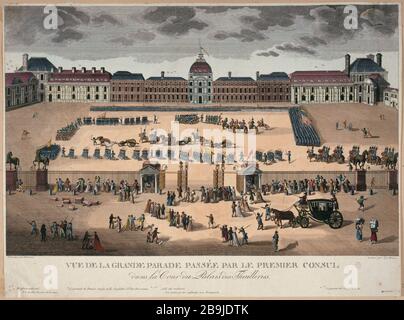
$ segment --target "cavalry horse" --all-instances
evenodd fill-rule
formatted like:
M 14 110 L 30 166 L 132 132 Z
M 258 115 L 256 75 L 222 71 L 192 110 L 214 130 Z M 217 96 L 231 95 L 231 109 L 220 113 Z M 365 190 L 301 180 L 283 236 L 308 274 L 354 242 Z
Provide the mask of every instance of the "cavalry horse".
M 107 142 L 110 146 L 111 144 L 111 140 L 107 138 L 102 137 L 104 136 L 99 136 L 97 137 L 93 137 L 91 138 L 93 142 L 93 146 L 94 145 L 100 144 L 101 146 L 105 146 Z M 100 143 L 97 143 L 98 142 Z
M 43 157 L 40 153 L 40 150 L 37 150 L 36 153 L 35 160 L 34 158 L 33 165 L 35 169 L 36 167 L 36 162 L 38 166 L 38 170 L 40 169 L 40 165 L 42 162 L 43 166 L 44 171 L 45 170 L 49 164 L 50 161 L 48 157 L 44 156 Z
M 277 226 L 283 227 L 282 222 L 284 220 L 288 220 L 290 226 L 292 226 L 294 225 L 295 217 L 294 213 L 291 211 L 290 210 L 286 211 L 282 211 L 272 208 L 271 207 L 271 211 L 274 215 L 273 219 Z
M 119 142 L 118 143 L 119 147 L 127 146 L 130 147 L 134 147 L 138 144 L 136 140 L 137 139 L 126 139 L 128 140 L 123 140 Z
M 368 159 L 369 153 L 369 151 L 368 150 L 364 150 L 362 153 L 362 154 L 354 152 L 351 150 L 349 154 L 349 163 L 355 166 L 355 170 L 357 170 L 359 164 L 359 168 L 362 169 L 363 169 Z
M 13 157 L 13 156 L 12 152 L 8 152 L 6 158 L 6 164 L 9 164 L 10 166 L 10 170 L 12 170 L 12 165 L 14 165 L 14 169 L 17 170 L 18 166 L 19 166 L 20 162 L 18 157 Z
M 395 171 L 398 160 L 398 152 L 394 152 L 394 149 L 393 151 L 387 152 L 386 151 L 382 152 L 381 162 L 387 169 L 391 169 Z

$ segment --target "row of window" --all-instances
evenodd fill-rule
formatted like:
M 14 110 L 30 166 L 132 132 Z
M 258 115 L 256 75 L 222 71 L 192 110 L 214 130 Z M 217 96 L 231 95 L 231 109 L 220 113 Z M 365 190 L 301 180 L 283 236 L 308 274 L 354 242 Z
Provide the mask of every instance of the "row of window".
M 310 101 L 315 101 L 315 97 L 314 95 L 310 95 L 309 100 Z M 345 101 L 345 95 L 341 94 L 340 97 L 340 101 Z M 325 95 L 325 101 L 329 101 L 330 100 L 330 96 L 329 95 Z M 302 95 L 301 101 L 306 101 L 306 95 Z M 353 96 L 351 93 L 349 96 L 349 101 L 352 101 L 353 100 Z
M 98 92 L 99 92 L 103 90 L 103 92 L 107 92 L 107 88 L 106 86 L 100 87 L 101 86 L 96 86 L 95 88 L 97 93 Z M 58 85 L 57 87 L 57 91 L 61 91 L 61 86 Z M 74 92 L 76 91 L 76 87 L 74 86 L 72 86 L 72 91 Z M 87 86 L 87 92 L 90 92 L 91 88 L 90 86 Z M 49 86 L 49 91 L 52 91 L 52 86 Z
M 30 90 L 34 92 L 36 91 L 36 86 L 28 87 L 30 86 L 18 86 L 16 87 L 15 88 L 15 92 L 16 94 L 20 94 L 24 90 L 26 95 Z M 7 95 L 11 95 L 11 88 L 9 87 L 7 87 Z
M 97 94 L 94 96 L 95 100 L 99 100 L 101 95 Z M 52 101 L 54 96 L 55 95 L 49 94 L 49 101 Z M 76 95 L 74 94 L 72 94 L 70 99 L 73 100 L 77 99 L 76 98 Z M 87 100 L 91 100 L 91 95 L 89 94 L 87 94 L 86 98 Z M 61 95 L 59 94 L 57 94 L 56 97 L 59 101 L 61 99 Z M 105 93 L 103 96 L 104 101 L 105 100 L 107 100 L 107 96 Z
M 222 88 L 214 87 L 214 92 L 217 93 L 256 93 L 256 88 L 232 88 L 226 87 Z

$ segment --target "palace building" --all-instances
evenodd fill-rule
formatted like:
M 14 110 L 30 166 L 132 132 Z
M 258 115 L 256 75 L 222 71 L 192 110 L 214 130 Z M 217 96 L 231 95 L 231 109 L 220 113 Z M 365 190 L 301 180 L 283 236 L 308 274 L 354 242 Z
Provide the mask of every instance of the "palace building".
M 165 72 L 163 70 L 160 76 L 156 76 L 150 77 L 145 81 L 144 86 L 144 102 L 161 103 L 165 103 L 174 102 L 183 103 L 188 102 L 188 84 L 187 80 L 181 77 L 165 76 Z
M 111 82 L 111 102 L 144 102 L 144 78 L 142 74 L 138 73 L 133 73 L 126 71 L 117 71 L 112 75 Z
M 152 76 L 146 79 L 141 73 L 134 73 L 127 71 L 117 71 L 112 75 L 103 68 L 85 70 L 87 68 L 63 70 L 60 66 L 57 70 L 47 58 L 28 57 L 27 53 L 23 55 L 23 65 L 18 72 L 31 71 L 39 80 L 37 99 L 52 102 L 112 102 L 157 103 L 206 104 L 289 103 L 294 104 L 331 103 L 362 103 L 373 105 L 379 102 L 395 101 L 391 103 L 396 105 L 395 97 L 399 95 L 389 89 L 390 85 L 387 80 L 388 74 L 382 65 L 382 54 L 370 55 L 364 58 L 358 58 L 352 64 L 350 54 L 345 54 L 345 66 L 343 70 L 296 71 L 289 74 L 277 71 L 266 74 L 261 74 L 257 70 L 255 79 L 248 76 L 239 75 L 234 76 L 230 70 L 227 76 L 218 77 L 215 81 L 213 77 L 212 68 L 205 58 L 201 47 L 197 57 L 189 70 L 188 79 L 178 76 L 167 76 L 163 70 L 159 76 Z
M 110 101 L 110 92 L 111 74 L 102 67 L 98 71 L 94 66 L 91 70 L 87 70 L 84 66 L 80 71 L 73 67 L 71 70 L 63 70 L 60 66 L 57 72 L 51 73 L 46 88 L 46 98 L 48 102 L 106 102 Z
M 5 73 L 5 94 L 6 110 L 32 104 L 38 102 L 38 90 L 39 82 L 33 73 L 29 72 L 17 72 L 13 73 Z
M 38 91 L 38 101 L 45 101 L 45 87 L 48 81 L 50 74 L 58 69 L 45 57 L 33 57 L 29 58 L 28 54 L 23 54 L 22 59 L 22 66 L 17 70 L 20 72 L 29 72 L 33 73 L 39 82 Z
M 190 67 L 188 80 L 189 82 L 189 102 L 197 104 L 204 104 L 211 103 L 213 99 L 213 87 L 212 89 L 213 81 L 213 77 L 212 70 L 209 64 L 205 61 L 204 56 L 202 52 L 202 48 L 200 48 L 200 52 L 196 61 Z

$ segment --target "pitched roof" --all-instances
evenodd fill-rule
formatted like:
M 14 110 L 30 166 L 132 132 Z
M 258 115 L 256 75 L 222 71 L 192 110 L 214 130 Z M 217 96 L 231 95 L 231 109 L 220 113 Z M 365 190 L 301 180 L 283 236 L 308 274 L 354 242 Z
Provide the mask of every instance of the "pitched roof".
M 371 74 L 369 77 L 373 83 L 379 87 L 387 87 L 391 84 L 385 80 L 380 74 Z
M 30 57 L 28 61 L 28 71 L 44 71 L 53 72 L 51 71 L 58 69 L 45 57 Z M 23 71 L 23 67 L 22 66 L 17 70 L 22 71 Z
M 216 81 L 256 81 L 253 78 L 249 77 L 236 77 L 230 76 L 232 77 L 220 77 L 215 80 Z
M 164 80 L 162 81 L 167 80 L 182 80 L 187 81 L 184 78 L 180 77 L 173 77 L 167 76 L 169 77 L 165 76 L 164 77 L 158 76 L 154 76 L 150 77 L 146 80 Z
M 240 175 L 244 176 L 248 175 L 252 175 L 261 174 L 262 172 L 260 169 L 255 166 L 251 165 L 247 167 L 238 171 L 237 174 Z
M 16 84 L 24 84 L 24 85 L 28 84 L 31 79 L 36 79 L 33 73 L 29 72 L 17 72 L 13 73 L 6 73 L 5 76 L 5 80 L 6 86 L 10 86 Z
M 367 72 L 384 72 L 385 70 L 376 63 L 376 62 L 369 58 L 357 58 L 350 66 L 350 72 L 360 72 L 358 73 Z
M 289 75 L 284 72 L 273 72 L 269 74 L 263 74 L 259 75 L 258 80 L 265 81 L 288 81 L 289 79 Z
M 341 71 L 296 71 L 291 74 L 291 81 L 293 84 L 304 83 L 313 83 L 311 84 L 320 83 L 352 83 L 351 79 L 347 75 L 347 74 Z
M 101 70 L 96 70 L 94 71 L 90 69 L 85 71 L 81 70 L 75 70 L 77 71 L 69 70 L 62 70 L 61 72 L 57 72 L 51 73 L 50 77 L 48 82 L 109 82 L 111 78 L 111 74 L 106 71 L 102 72 Z
M 143 74 L 139 73 L 133 73 L 126 71 L 116 71 L 112 76 L 112 80 L 144 80 Z

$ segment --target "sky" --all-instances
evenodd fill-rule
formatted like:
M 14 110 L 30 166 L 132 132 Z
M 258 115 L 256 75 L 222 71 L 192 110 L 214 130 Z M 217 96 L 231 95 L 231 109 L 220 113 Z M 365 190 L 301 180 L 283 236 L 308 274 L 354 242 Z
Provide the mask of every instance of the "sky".
M 263 73 L 282 71 L 290 73 L 296 70 L 340 70 L 344 68 L 344 55 L 350 52 L 352 59 L 379 52 L 383 53 L 383 64 L 389 74 L 388 79 L 392 86 L 398 87 L 399 49 L 398 5 L 356 6 L 358 13 L 358 29 L 348 29 L 344 28 L 345 6 L 316 5 L 312 6 L 110 6 L 58 6 L 58 28 L 50 30 L 44 29 L 44 6 L 9 6 L 5 8 L 5 57 L 6 71 L 13 71 L 21 65 L 23 52 L 33 56 L 46 56 L 54 65 L 69 69 L 73 67 L 104 67 L 111 72 L 122 70 L 143 73 L 145 77 L 159 74 L 163 70 L 169 75 L 175 75 L 187 78 L 189 68 L 196 58 L 200 43 L 206 51 L 205 57 L 213 69 L 214 78 L 226 75 L 230 70 L 234 76 L 255 76 L 256 71 Z

